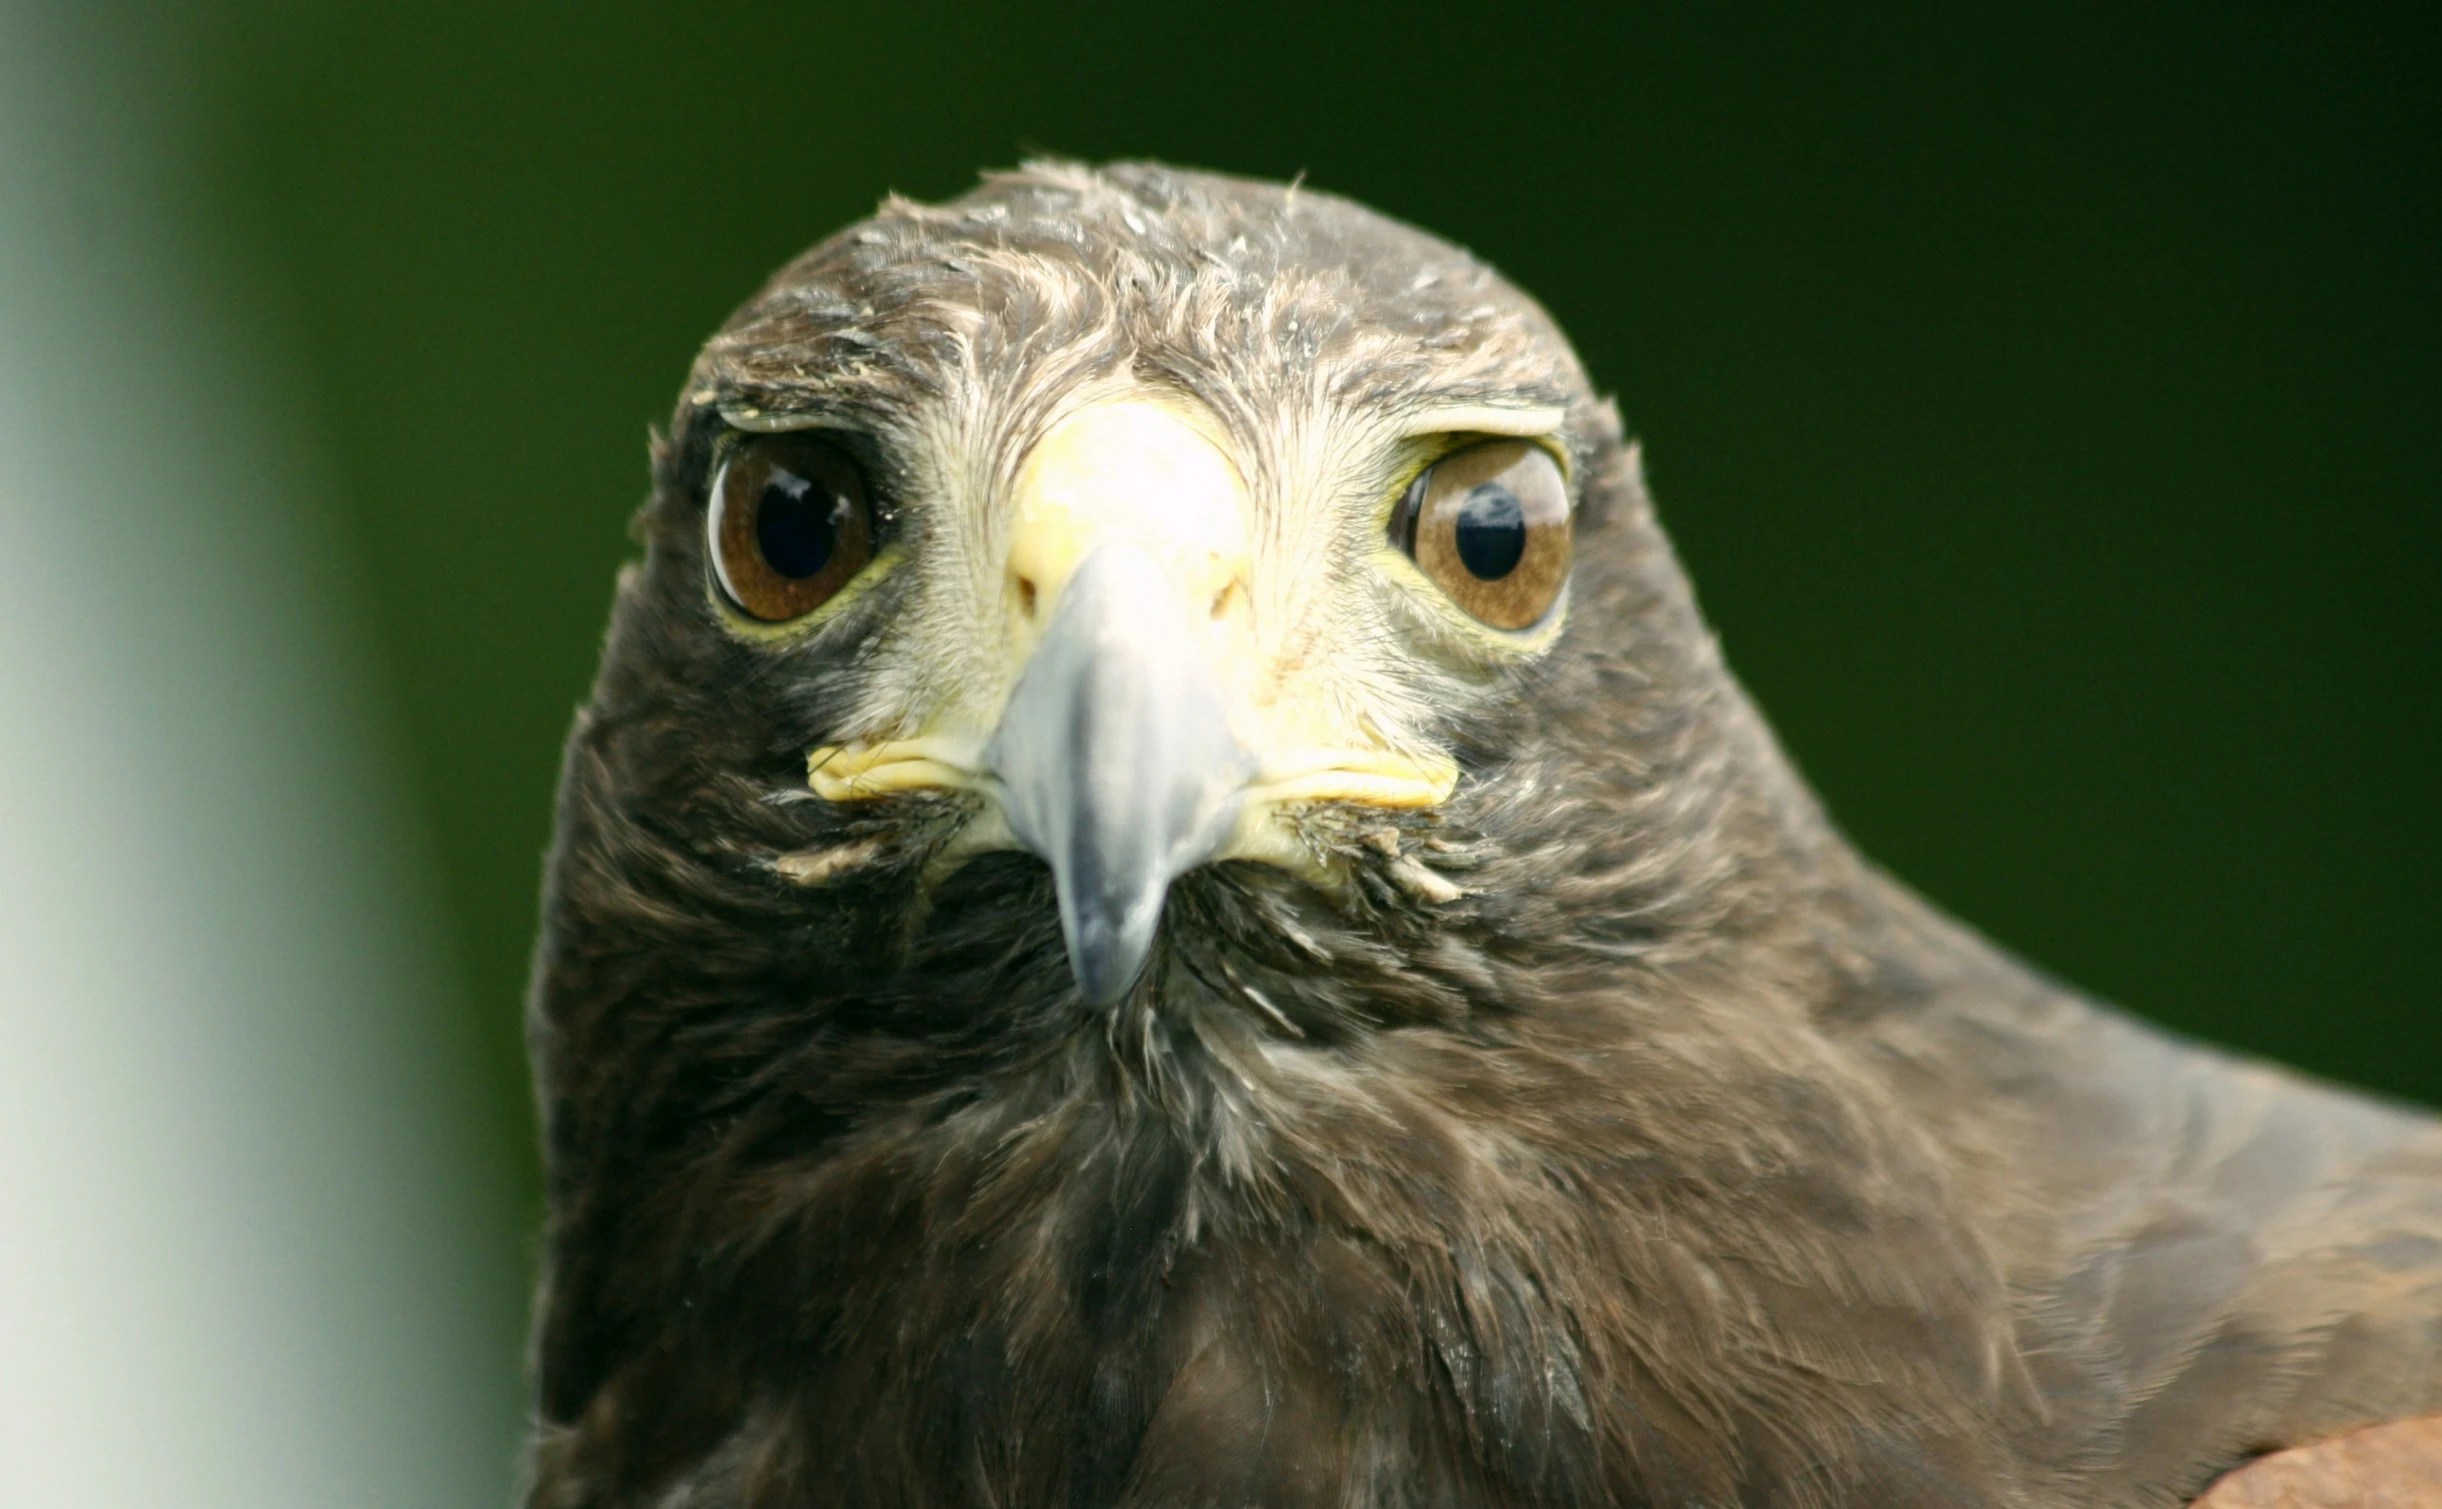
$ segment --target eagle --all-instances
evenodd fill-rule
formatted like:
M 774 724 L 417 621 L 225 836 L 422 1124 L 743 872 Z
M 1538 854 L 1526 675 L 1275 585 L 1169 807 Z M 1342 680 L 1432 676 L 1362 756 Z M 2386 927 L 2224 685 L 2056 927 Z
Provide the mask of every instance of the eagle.
M 1636 446 L 1547 313 L 1467 251 L 1326 192 L 1147 164 L 1032 163 L 937 207 L 896 199 L 783 268 L 701 351 L 653 462 L 595 685 L 567 743 L 528 1017 L 544 1130 L 548 1204 L 526 1500 L 532 1509 L 1425 1509 L 2442 1504 L 2442 1122 L 2154 1031 L 2024 965 L 1872 865 L 1837 831 L 1729 670 L 1654 515 Z

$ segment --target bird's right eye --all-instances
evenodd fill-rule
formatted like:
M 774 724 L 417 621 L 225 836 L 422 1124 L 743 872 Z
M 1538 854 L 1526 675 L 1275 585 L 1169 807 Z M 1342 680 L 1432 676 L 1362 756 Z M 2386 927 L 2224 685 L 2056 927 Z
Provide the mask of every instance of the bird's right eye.
M 759 435 L 742 444 L 721 466 L 712 484 L 707 524 L 710 559 L 720 590 L 742 611 L 759 620 L 776 623 L 803 616 L 828 602 L 874 558 L 877 532 L 871 504 L 858 467 L 835 446 L 809 433 Z

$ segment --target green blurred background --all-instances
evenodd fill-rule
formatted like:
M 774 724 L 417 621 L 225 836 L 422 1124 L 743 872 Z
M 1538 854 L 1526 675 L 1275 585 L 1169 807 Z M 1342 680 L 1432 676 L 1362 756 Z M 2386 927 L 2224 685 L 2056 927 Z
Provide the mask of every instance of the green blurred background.
M 1841 18 L 1842 10 L 1454 7 L 424 3 L 340 7 L 222 3 L 177 24 L 209 67 L 197 115 L 209 193 L 300 353 L 306 396 L 294 418 L 322 447 L 465 979 L 458 1041 L 484 1091 L 492 1177 L 534 1189 L 518 1012 L 559 740 L 589 677 L 627 515 L 643 494 L 646 428 L 665 415 L 694 347 L 773 266 L 893 192 L 939 198 L 1023 154 L 1147 155 L 1275 178 L 1295 174 L 1471 245 L 1548 303 L 1643 439 L 1661 506 L 1732 658 L 1836 813 L 1869 852 L 1953 910 L 2065 977 L 2166 1024 L 2400 1095 L 2442 1102 L 2434 933 L 2442 812 L 2434 770 L 2441 695 L 2442 39 L 2434 6 L 1928 7 Z

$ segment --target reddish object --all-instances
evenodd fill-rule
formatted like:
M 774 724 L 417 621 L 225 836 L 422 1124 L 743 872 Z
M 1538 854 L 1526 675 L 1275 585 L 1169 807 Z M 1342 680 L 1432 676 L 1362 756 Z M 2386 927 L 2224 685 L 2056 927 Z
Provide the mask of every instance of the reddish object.
M 2195 1502 L 2195 1509 L 2442 1509 L 2442 1415 L 2365 1428 L 2317 1444 L 2273 1454 L 2227 1475 Z

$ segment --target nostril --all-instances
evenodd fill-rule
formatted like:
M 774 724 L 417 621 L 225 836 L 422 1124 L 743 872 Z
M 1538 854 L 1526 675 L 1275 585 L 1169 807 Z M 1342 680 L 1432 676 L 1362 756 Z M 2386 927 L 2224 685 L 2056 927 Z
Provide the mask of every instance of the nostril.
M 1034 581 L 1028 576 L 1021 575 L 1016 578 L 1017 595 L 1021 614 L 1030 620 L 1035 616 L 1038 597 L 1038 590 Z

